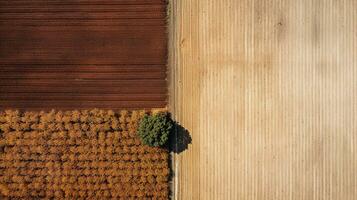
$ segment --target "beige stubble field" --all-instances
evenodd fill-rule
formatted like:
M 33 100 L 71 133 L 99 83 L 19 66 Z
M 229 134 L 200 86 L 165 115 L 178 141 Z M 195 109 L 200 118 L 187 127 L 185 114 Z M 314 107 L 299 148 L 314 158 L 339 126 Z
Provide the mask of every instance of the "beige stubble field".
M 353 0 L 336 1 L 332 0 L 303 0 L 299 1 L 285 0 L 212 0 L 188 1 L 170 1 L 170 108 L 176 120 L 189 130 L 192 137 L 192 143 L 187 151 L 175 156 L 174 162 L 175 178 L 174 196 L 178 199 L 255 199 L 260 200 L 299 199 L 357 199 L 357 158 L 356 153 L 357 135 L 357 2 Z

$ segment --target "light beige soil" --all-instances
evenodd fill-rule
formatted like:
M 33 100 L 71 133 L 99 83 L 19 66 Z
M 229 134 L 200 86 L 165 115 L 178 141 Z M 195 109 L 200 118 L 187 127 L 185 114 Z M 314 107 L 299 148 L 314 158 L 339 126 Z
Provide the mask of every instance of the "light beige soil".
M 178 121 L 190 131 L 193 141 L 188 150 L 175 157 L 175 198 L 182 200 L 225 200 L 229 199 L 284 200 L 290 199 L 303 200 L 321 199 L 326 200 L 357 200 L 357 37 L 357 1 L 353 0 L 300 0 L 203 0 L 197 1 L 181 0 L 171 2 L 170 85 L 170 109 Z

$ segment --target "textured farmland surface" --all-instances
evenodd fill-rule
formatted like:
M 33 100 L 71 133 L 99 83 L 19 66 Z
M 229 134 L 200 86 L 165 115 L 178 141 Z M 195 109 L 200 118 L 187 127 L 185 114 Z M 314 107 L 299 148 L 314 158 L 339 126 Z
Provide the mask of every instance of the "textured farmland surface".
M 141 111 L 122 111 L 116 114 L 112 111 L 92 110 L 91 111 L 41 112 L 29 112 L 23 113 L 8 111 L 0 113 L 0 199 L 163 199 L 168 199 L 168 152 L 160 148 L 154 148 L 142 145 L 136 133 L 138 122 L 145 112 Z
M 357 56 L 357 1 L 353 0 L 210 0 L 192 1 L 191 0 L 171 1 L 171 16 L 170 45 L 174 50 L 170 56 L 172 66 L 170 87 L 171 93 L 170 108 L 174 113 L 175 118 L 191 132 L 192 144 L 189 149 L 175 158 L 175 168 L 176 180 L 175 195 L 178 200 L 237 200 L 318 200 L 357 199 Z
M 166 73 L 166 54 L 167 50 L 166 33 L 166 4 L 164 0 L 72 0 L 68 1 L 54 0 L 35 0 L 31 1 L 19 0 L 0 0 L 0 109 L 12 108 L 29 110 L 56 109 L 63 110 L 97 108 L 109 109 L 165 107 L 167 94 Z

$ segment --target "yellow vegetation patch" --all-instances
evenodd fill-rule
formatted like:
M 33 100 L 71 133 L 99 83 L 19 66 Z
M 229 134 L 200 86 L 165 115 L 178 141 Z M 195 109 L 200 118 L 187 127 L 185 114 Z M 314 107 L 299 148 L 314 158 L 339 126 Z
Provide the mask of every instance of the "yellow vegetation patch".
M 163 149 L 143 146 L 136 134 L 138 122 L 145 113 L 144 111 L 122 111 L 118 112 L 98 110 L 89 111 L 45 112 L 31 112 L 21 113 L 17 111 L 10 111 L 0 112 L 0 199 L 12 198 L 25 199 L 51 198 L 66 199 L 107 199 L 111 198 L 118 199 L 168 199 L 168 178 L 169 174 L 168 161 L 168 152 Z

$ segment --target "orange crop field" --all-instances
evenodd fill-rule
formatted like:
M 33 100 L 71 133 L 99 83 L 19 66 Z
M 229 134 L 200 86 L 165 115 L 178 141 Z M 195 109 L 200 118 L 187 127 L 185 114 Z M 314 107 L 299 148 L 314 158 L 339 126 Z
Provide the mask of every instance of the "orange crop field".
M 0 112 L 0 199 L 37 199 L 41 198 L 76 199 L 167 199 L 169 194 L 168 176 L 170 172 L 168 166 L 168 153 L 166 149 L 143 146 L 136 133 L 139 119 L 144 115 L 146 111 L 122 111 L 118 112 L 99 110 L 86 111 L 48 112 L 28 112 L 8 111 Z

